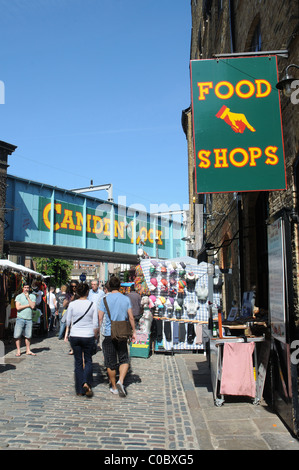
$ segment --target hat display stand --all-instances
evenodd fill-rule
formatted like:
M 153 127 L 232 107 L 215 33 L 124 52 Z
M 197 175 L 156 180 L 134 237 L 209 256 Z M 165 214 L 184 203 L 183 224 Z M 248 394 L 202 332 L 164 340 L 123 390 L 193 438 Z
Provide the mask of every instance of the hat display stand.
M 155 352 L 199 350 L 204 349 L 205 345 L 202 340 L 202 327 L 209 322 L 208 283 L 208 263 L 204 262 L 198 264 L 196 259 L 185 257 L 167 260 L 151 259 L 141 260 L 140 264 L 145 281 L 155 300 L 151 304 L 152 308 L 155 343 Z M 220 291 L 216 288 L 213 293 L 213 305 L 220 306 Z M 153 267 L 156 271 L 153 277 Z

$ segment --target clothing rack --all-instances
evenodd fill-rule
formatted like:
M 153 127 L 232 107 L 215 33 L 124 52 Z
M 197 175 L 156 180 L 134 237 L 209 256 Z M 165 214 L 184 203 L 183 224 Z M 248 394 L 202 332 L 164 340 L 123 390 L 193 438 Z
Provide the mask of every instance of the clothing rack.
M 153 321 L 162 321 L 162 341 L 155 341 L 155 350 L 160 352 L 190 350 L 201 350 L 205 349 L 205 342 L 196 342 L 196 336 L 193 342 L 187 338 L 188 329 L 188 325 L 192 325 L 196 328 L 208 324 L 210 316 L 210 306 L 208 302 L 208 296 L 203 300 L 198 300 L 196 293 L 198 287 L 204 285 L 208 288 L 208 263 L 204 262 L 197 264 L 197 260 L 190 258 L 184 260 L 186 274 L 192 272 L 196 277 L 195 289 L 189 291 L 187 287 L 184 290 L 184 303 L 179 317 L 174 310 L 170 315 L 166 314 L 167 310 L 166 308 L 156 316 L 154 312 Z M 179 274 L 179 269 L 177 269 L 177 275 L 173 276 L 172 270 L 174 270 L 173 263 L 180 263 L 181 259 L 178 258 L 170 260 L 161 260 L 157 259 L 153 260 L 149 259 L 141 260 L 140 264 L 148 289 L 157 297 L 162 296 L 167 298 L 170 296 L 162 293 L 161 287 L 161 279 L 166 279 L 170 287 L 170 279 L 175 279 L 177 287 L 180 279 L 182 279 Z M 176 325 L 184 324 L 186 328 L 186 340 L 173 343 L 173 334 L 176 333 Z M 185 303 L 192 302 L 195 300 L 199 304 L 195 315 L 189 315 Z M 213 298 L 213 304 L 216 306 L 220 305 L 220 290 L 214 287 Z M 169 322 L 171 329 L 171 340 L 167 339 L 164 332 L 164 326 L 165 322 Z M 156 290 L 152 290 L 151 278 L 154 276 L 157 280 L 158 286 Z M 159 265 L 154 275 L 151 269 L 153 266 L 152 261 L 158 261 Z M 167 267 L 167 273 L 162 274 L 161 270 L 161 266 Z M 176 300 L 180 297 L 176 294 L 173 298 Z

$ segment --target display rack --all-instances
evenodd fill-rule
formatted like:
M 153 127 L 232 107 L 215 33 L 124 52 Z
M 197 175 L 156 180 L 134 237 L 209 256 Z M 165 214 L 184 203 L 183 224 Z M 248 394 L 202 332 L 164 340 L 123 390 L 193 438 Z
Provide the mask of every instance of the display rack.
M 197 260 L 186 257 L 167 260 L 158 260 L 146 259 L 141 261 L 140 265 L 148 288 L 151 294 L 158 300 L 162 297 L 165 303 L 158 307 L 157 303 L 152 310 L 153 314 L 153 321 L 154 325 L 157 330 L 154 345 L 155 352 L 169 352 L 195 350 L 199 350 L 204 349 L 204 342 L 202 340 L 202 326 L 208 324 L 210 313 L 210 305 L 208 299 L 208 268 L 209 264 L 204 262 L 197 264 Z M 220 303 L 220 286 L 216 285 L 213 294 L 213 305 L 217 313 L 217 307 Z M 194 276 L 194 281 L 191 287 L 187 283 L 184 288 L 181 281 L 185 281 L 187 274 Z M 174 302 L 182 308 L 178 310 L 170 305 L 169 298 Z M 154 278 L 156 286 L 151 283 Z M 180 267 L 183 262 L 183 269 Z M 181 271 L 185 271 L 184 276 Z

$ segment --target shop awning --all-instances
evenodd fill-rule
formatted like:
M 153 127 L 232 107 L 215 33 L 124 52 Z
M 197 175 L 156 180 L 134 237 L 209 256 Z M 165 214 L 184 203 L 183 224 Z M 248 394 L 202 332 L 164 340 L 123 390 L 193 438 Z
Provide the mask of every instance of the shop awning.
M 22 265 L 17 264 L 9 260 L 3 259 L 1 260 L 0 261 L 0 269 L 9 269 L 20 272 L 25 272 L 29 274 L 33 274 L 37 276 L 43 277 L 43 275 L 33 270 Z

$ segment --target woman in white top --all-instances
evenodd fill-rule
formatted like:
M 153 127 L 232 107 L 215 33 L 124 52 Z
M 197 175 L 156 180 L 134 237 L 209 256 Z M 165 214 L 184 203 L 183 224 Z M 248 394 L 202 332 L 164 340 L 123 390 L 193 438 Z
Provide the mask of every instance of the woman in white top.
M 89 287 L 86 283 L 82 283 L 77 286 L 76 292 L 79 298 L 69 304 L 67 312 L 66 324 L 67 326 L 64 339 L 67 343 L 69 339 L 74 354 L 75 364 L 75 387 L 77 395 L 85 395 L 88 397 L 92 397 L 92 352 L 95 339 L 98 335 L 98 315 L 97 306 L 87 299 L 89 291 Z M 68 339 L 69 329 L 71 331 Z

